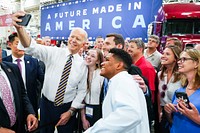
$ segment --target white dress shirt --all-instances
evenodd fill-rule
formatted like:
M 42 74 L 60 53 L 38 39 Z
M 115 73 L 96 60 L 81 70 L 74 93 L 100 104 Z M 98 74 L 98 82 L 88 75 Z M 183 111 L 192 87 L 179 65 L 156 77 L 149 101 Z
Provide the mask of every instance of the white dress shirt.
M 100 76 L 100 69 L 96 69 L 93 73 L 93 79 L 92 77 L 91 87 L 89 92 L 87 92 L 85 99 L 85 103 L 88 104 L 95 105 L 99 105 L 100 103 L 100 94 L 103 83 L 104 77 L 102 76 Z
M 69 57 L 70 53 L 68 49 L 69 48 L 66 48 L 50 47 L 38 44 L 32 39 L 30 47 L 26 48 L 24 48 L 20 43 L 18 46 L 19 49 L 25 49 L 25 52 L 35 57 L 44 62 L 45 66 L 45 75 L 42 93 L 47 99 L 53 102 L 54 102 L 56 94 L 59 84 L 64 67 L 65 64 Z M 72 65 L 64 97 L 64 99 L 63 103 L 67 103 L 73 101 L 71 107 L 78 108 L 82 108 L 83 106 L 82 102 L 86 94 L 86 90 L 87 70 L 88 72 L 86 65 L 85 65 L 83 60 L 78 54 L 74 54 L 73 57 L 72 61 Z
M 25 67 L 25 63 L 24 56 L 20 57 L 22 58 L 17 58 L 12 55 L 12 62 L 15 64 L 17 64 L 17 60 L 16 62 L 17 59 L 21 59 L 20 63 L 21 65 L 21 73 L 25 87 L 26 89 L 26 75 L 25 71 L 26 71 Z
M 146 103 L 144 95 L 142 91 L 139 87 L 137 83 L 133 80 L 132 76 L 130 75 L 125 71 L 119 73 L 110 79 L 109 88 L 106 96 L 103 102 L 103 118 L 99 119 L 94 125 L 84 132 L 85 133 L 149 133 L 149 126 L 147 110 Z

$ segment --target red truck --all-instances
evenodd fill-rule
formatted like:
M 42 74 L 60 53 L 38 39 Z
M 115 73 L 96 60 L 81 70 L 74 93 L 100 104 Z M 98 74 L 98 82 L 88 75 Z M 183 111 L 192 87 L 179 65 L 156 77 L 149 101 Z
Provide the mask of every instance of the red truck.
M 193 46 L 197 44 L 200 44 L 200 3 L 166 3 L 159 9 L 156 21 L 151 23 L 150 26 L 149 34 L 153 34 L 158 35 L 161 39 L 160 51 L 162 51 L 165 46 L 166 39 L 169 37 L 176 37 L 181 40 L 182 44 L 183 44 L 183 48 L 186 46 Z

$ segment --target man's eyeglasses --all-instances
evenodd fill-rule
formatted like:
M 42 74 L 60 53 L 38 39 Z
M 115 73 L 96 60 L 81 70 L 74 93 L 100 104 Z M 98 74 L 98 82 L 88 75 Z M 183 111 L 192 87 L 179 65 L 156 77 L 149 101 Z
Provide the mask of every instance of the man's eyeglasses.
M 179 58 L 178 61 L 179 62 L 183 63 L 188 60 L 195 60 L 192 58 L 181 57 L 183 58 Z
M 162 91 L 163 90 L 160 94 L 163 99 L 165 96 L 165 92 L 167 89 L 167 85 L 165 83 L 162 87 Z

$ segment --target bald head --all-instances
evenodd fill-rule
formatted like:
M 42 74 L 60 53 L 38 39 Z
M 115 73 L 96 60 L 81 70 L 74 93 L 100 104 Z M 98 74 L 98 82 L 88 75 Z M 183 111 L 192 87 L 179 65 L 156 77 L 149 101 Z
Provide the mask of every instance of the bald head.
M 42 40 L 42 44 L 48 46 L 52 45 L 51 44 L 51 38 L 49 36 L 45 36 Z
M 194 48 L 198 50 L 200 50 L 200 44 L 196 44 Z

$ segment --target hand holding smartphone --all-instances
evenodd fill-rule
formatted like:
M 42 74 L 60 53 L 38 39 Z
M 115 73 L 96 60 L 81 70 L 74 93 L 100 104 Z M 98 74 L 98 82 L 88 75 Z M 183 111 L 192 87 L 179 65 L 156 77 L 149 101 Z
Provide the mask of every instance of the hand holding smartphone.
M 183 100 L 187 108 L 191 109 L 190 105 L 189 104 L 189 99 L 186 93 L 184 92 L 175 92 L 176 97 L 179 99 Z
M 31 14 L 26 14 L 23 16 L 17 18 L 22 20 L 22 22 L 18 22 L 16 23 L 23 26 L 27 26 L 31 18 Z

